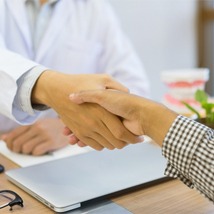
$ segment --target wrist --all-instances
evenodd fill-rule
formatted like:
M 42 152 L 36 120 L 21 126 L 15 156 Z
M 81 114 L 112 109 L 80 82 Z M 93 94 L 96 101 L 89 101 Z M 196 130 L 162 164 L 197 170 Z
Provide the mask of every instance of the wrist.
M 150 104 L 143 108 L 144 110 L 142 113 L 142 123 L 144 123 L 144 130 L 145 134 L 154 140 L 158 145 L 162 146 L 162 143 L 169 129 L 177 116 L 177 114 L 169 109 L 163 105 L 159 103 L 151 102 Z
M 31 100 L 32 104 L 36 104 L 36 105 L 40 104 L 45 105 L 51 107 L 51 96 L 50 92 L 53 91 L 57 91 L 56 85 L 57 79 L 57 72 L 49 70 L 46 70 L 40 75 L 33 88 L 31 96 Z

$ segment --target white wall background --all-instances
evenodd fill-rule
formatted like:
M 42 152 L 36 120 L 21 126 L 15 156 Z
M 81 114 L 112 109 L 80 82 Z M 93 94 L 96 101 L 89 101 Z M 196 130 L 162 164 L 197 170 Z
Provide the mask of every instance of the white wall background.
M 167 88 L 160 82 L 160 72 L 164 70 L 182 68 L 190 68 L 197 67 L 197 26 L 196 22 L 197 12 L 197 0 L 109 0 L 113 6 L 115 11 L 119 17 L 123 29 L 132 42 L 146 69 L 151 82 L 152 98 L 160 101 Z

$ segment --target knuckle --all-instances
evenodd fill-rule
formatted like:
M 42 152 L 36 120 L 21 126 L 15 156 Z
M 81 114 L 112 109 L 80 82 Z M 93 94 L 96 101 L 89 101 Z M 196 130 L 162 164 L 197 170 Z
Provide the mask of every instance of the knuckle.
M 101 146 L 96 146 L 95 150 L 96 149 L 97 151 L 101 151 L 105 148 Z
M 122 140 L 124 138 L 125 132 L 124 130 L 120 129 L 119 128 L 115 134 L 115 137 L 120 140 Z
M 111 79 L 111 76 L 108 74 L 102 74 L 103 79 L 107 80 Z
M 38 131 L 42 130 L 43 126 L 42 128 L 42 123 L 37 122 L 34 126 L 34 129 Z
M 30 154 L 31 151 L 28 145 L 23 145 L 22 148 L 22 153 L 25 154 Z
M 11 146 L 13 141 L 11 140 L 13 139 L 8 137 L 4 139 L 4 141 L 6 144 Z
M 107 149 L 110 150 L 114 150 L 116 148 L 113 146 L 108 146 Z
M 103 76 L 103 80 L 106 84 L 107 83 L 112 80 L 112 77 L 111 76 L 107 74 L 103 74 L 102 78 Z
M 120 143 L 116 145 L 117 150 L 118 149 L 121 149 L 125 147 L 125 144 L 124 143 Z
M 34 156 L 40 156 L 44 154 L 46 152 L 42 152 L 37 150 L 33 150 L 31 154 Z
M 21 149 L 18 141 L 13 141 L 10 146 L 10 148 L 14 151 L 18 153 L 18 151 L 19 153 Z
M 11 149 L 13 152 L 20 153 L 21 151 L 19 147 L 12 147 L 12 149 Z
M 10 142 L 6 142 L 6 145 L 8 149 L 12 150 L 12 143 Z
M 130 89 L 126 87 L 124 88 L 125 90 L 125 92 L 130 93 Z

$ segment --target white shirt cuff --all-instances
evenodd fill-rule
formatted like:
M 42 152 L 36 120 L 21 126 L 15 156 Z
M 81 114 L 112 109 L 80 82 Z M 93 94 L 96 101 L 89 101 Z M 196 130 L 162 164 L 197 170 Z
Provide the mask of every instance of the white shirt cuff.
M 17 81 L 18 88 L 17 93 L 14 100 L 14 104 L 16 107 L 18 109 L 29 114 L 30 115 L 34 115 L 35 113 L 35 112 L 32 106 L 31 99 L 31 93 L 34 86 L 36 82 L 39 77 L 44 71 L 48 69 L 48 68 L 38 65 L 40 66 L 36 66 L 30 70 L 20 77 Z

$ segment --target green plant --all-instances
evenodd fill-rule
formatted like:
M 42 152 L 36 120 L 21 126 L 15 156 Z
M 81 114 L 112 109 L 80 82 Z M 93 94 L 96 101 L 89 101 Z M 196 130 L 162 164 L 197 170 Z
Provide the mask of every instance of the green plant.
M 214 110 L 214 103 L 209 102 L 208 98 L 208 94 L 205 91 L 201 90 L 197 90 L 195 93 L 195 100 L 199 102 L 201 106 L 201 108 L 205 110 L 205 122 L 208 124 L 214 123 L 214 113 L 213 108 Z M 194 108 L 184 101 L 182 103 L 191 111 L 197 115 L 197 117 L 199 120 L 202 119 L 202 118 L 199 112 Z

